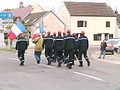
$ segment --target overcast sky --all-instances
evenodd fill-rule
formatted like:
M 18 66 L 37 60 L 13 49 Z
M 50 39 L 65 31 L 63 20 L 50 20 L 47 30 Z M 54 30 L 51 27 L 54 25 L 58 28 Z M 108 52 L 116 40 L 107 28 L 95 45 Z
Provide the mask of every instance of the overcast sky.
M 113 10 L 117 10 L 116 9 L 120 12 L 120 0 L 4 0 L 0 0 L 0 10 L 2 10 L 8 8 L 15 8 L 19 7 L 19 2 L 22 1 L 24 4 L 24 6 L 33 5 L 37 3 L 38 4 L 44 9 L 46 10 L 50 10 L 55 9 L 56 13 L 57 12 L 62 2 L 63 1 L 72 1 L 87 2 L 100 2 L 109 4 L 112 8 Z

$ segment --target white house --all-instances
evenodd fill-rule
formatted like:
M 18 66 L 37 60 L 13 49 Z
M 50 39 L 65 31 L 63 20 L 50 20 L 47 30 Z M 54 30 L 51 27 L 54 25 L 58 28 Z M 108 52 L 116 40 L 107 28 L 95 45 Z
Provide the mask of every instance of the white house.
M 102 40 L 105 39 L 112 38 L 117 36 L 116 29 L 117 31 L 116 26 L 117 28 L 116 21 L 116 15 L 113 10 L 112 10 L 110 6 L 109 6 L 105 3 L 101 3 L 85 2 L 63 2 L 63 4 L 62 4 L 58 13 L 58 17 L 66 24 L 66 28 L 69 29 L 71 29 L 71 32 L 80 33 L 82 31 L 84 31 L 89 40 L 90 44 L 93 45 L 99 45 Z

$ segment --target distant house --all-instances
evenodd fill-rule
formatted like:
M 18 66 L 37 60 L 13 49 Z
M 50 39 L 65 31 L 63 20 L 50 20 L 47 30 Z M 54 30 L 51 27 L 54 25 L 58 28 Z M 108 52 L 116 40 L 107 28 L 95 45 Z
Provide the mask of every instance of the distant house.
M 32 9 L 31 13 L 44 12 L 45 11 L 39 4 L 35 4 L 34 6 L 33 4 L 33 11 Z
M 30 4 L 29 6 L 20 8 L 10 9 L 10 10 L 13 14 L 14 17 L 20 17 L 20 19 L 24 19 L 28 14 L 30 14 L 33 9 L 33 8 Z
M 58 11 L 58 16 L 64 23 L 65 21 L 66 27 L 67 29 L 71 29 L 72 32 L 79 33 L 82 31 L 85 31 L 86 37 L 87 35 L 90 42 L 91 45 L 99 45 L 101 41 L 101 40 L 111 38 L 116 37 L 116 15 L 113 10 L 112 10 L 110 6 L 109 6 L 105 3 L 101 3 L 85 2 L 64 2 L 61 6 L 59 12 Z
M 19 8 L 11 9 L 10 10 L 13 14 L 14 17 L 20 17 L 21 20 L 25 18 L 28 14 L 32 13 L 43 12 L 44 10 L 44 8 L 43 10 L 39 4 L 32 5 L 34 6 L 30 5 L 26 7 L 24 7 L 23 2 L 20 2 L 19 4 Z
M 47 33 L 47 31 L 50 31 L 52 35 L 53 32 L 62 31 L 62 33 L 65 29 L 65 24 L 55 15 L 57 14 L 55 14 L 51 11 L 43 11 L 45 12 L 41 12 L 33 13 L 29 14 L 24 20 L 27 25 L 30 26 L 31 33 L 31 37 L 32 36 L 36 29 L 40 27 L 41 23 L 43 25 Z

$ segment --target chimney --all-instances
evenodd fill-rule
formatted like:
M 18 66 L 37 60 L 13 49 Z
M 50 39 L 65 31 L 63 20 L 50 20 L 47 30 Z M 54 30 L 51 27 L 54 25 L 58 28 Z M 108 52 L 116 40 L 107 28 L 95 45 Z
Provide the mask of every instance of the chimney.
M 23 3 L 22 0 L 19 4 L 19 8 L 23 8 L 24 6 L 23 7 Z

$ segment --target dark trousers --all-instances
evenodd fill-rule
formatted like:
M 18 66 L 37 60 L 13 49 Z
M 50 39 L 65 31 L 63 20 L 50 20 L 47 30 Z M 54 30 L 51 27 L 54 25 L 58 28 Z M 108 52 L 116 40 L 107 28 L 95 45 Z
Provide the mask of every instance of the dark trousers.
M 66 50 L 66 52 L 65 53 L 68 59 L 67 63 L 68 62 L 69 63 L 73 62 L 73 60 L 74 50 Z
M 82 55 L 84 55 L 84 57 L 87 61 L 88 57 L 87 54 L 87 50 L 79 50 L 79 60 L 82 60 Z
M 18 57 L 20 61 L 24 60 L 25 59 L 24 54 L 25 54 L 25 50 L 18 50 Z
M 57 61 L 61 61 L 63 58 L 63 51 L 61 50 L 55 50 L 55 57 Z
M 73 59 L 76 59 L 76 57 L 79 58 L 78 55 L 79 57 L 79 53 L 77 49 L 75 50 L 74 51 Z
M 52 49 L 45 49 L 45 55 L 48 61 L 51 57 L 52 59 Z

